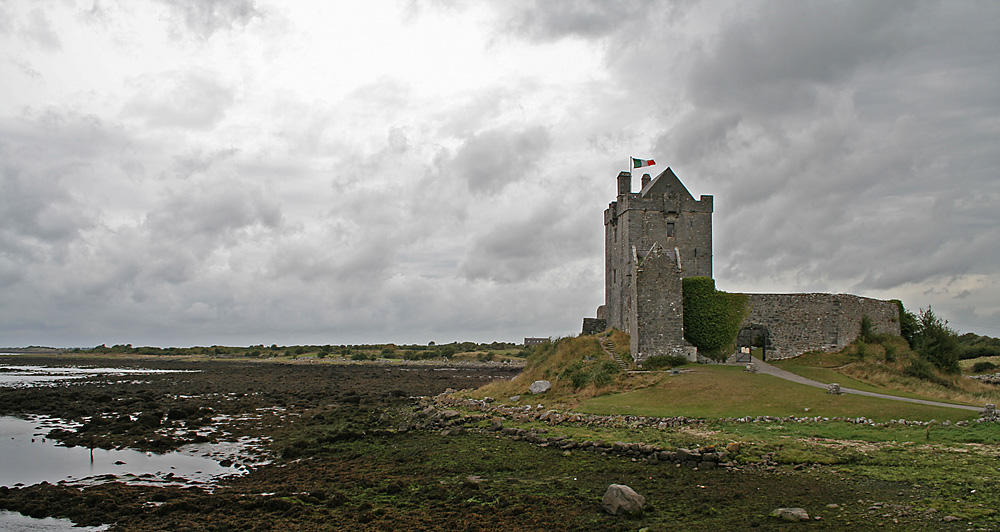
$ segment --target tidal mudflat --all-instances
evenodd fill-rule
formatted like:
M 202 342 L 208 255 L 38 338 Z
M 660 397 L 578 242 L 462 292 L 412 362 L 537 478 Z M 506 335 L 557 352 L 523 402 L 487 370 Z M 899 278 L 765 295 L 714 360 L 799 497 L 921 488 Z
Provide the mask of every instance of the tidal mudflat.
M 818 464 L 697 470 L 618 455 L 565 449 L 545 436 L 551 427 L 538 421 L 502 420 L 540 435 L 530 439 L 510 437 L 488 413 L 458 412 L 433 398 L 448 389 L 475 388 L 494 379 L 511 377 L 519 370 L 501 367 L 454 367 L 219 361 L 194 362 L 163 359 L 84 361 L 59 357 L 29 360 L 20 355 L 15 363 L 35 365 L 97 365 L 186 371 L 129 377 L 87 376 L 60 387 L 0 388 L 0 416 L 52 416 L 73 424 L 69 428 L 50 430 L 44 437 L 85 449 L 127 449 L 158 454 L 198 445 L 236 444 L 250 439 L 260 444 L 258 457 L 229 459 L 236 472 L 198 484 L 135 483 L 124 477 L 84 483 L 56 482 L 0 487 L 0 509 L 35 517 L 62 517 L 87 526 L 110 525 L 110 531 L 281 530 L 639 530 L 702 530 L 801 527 L 817 530 L 911 530 L 932 525 L 935 530 L 967 530 L 968 522 L 946 521 L 925 511 L 936 494 L 934 486 L 874 479 Z M 601 497 L 610 484 L 627 484 L 648 500 L 642 516 L 627 518 L 602 513 Z M 768 516 L 775 507 L 804 507 L 810 509 L 810 523 L 784 523 Z M 705 436 L 678 431 L 678 441 L 696 440 Z

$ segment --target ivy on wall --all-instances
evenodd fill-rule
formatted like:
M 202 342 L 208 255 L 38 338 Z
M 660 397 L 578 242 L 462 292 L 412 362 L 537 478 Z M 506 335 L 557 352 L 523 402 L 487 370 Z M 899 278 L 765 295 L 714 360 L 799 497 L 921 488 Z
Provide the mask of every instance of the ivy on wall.
M 748 312 L 748 298 L 746 294 L 729 293 L 716 290 L 714 278 L 706 277 L 689 277 L 683 279 L 683 321 L 685 339 L 698 348 L 701 354 L 718 359 L 725 358 L 727 348 L 734 347 L 740 327 Z

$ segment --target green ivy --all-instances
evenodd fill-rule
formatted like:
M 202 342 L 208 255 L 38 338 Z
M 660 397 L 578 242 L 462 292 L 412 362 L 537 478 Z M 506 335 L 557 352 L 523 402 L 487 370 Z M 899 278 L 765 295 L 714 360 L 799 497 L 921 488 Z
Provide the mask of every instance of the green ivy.
M 734 347 L 737 335 L 748 312 L 748 295 L 729 293 L 716 290 L 714 279 L 707 277 L 689 277 L 683 279 L 683 304 L 685 339 L 698 348 L 700 353 L 713 358 L 724 358 L 724 349 Z

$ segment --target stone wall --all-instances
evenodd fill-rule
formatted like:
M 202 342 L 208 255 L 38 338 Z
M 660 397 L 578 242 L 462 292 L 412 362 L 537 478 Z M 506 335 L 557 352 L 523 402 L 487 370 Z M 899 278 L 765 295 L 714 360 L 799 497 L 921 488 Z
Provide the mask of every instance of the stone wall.
M 696 350 L 683 337 L 683 303 L 681 273 L 676 258 L 676 251 L 655 246 L 642 259 L 635 271 L 634 284 L 631 291 L 633 300 L 630 306 L 633 310 L 631 322 L 635 324 L 630 332 L 630 351 L 634 360 L 640 363 L 651 356 L 662 355 L 681 355 L 695 362 Z
M 583 320 L 582 335 L 595 335 L 607 330 L 607 325 L 606 320 L 601 318 L 584 318 Z
M 860 333 L 862 317 L 866 315 L 872 320 L 873 332 L 900 335 L 898 308 L 895 303 L 845 294 L 808 293 L 804 294 L 749 294 L 748 313 L 742 328 L 763 331 L 766 336 L 765 358 L 769 360 L 790 358 L 809 351 L 830 351 L 839 350 L 857 338 Z
M 606 296 L 605 302 L 607 325 L 631 333 L 635 327 L 632 318 L 637 311 L 630 306 L 635 300 L 634 292 L 637 257 L 642 257 L 655 245 L 679 252 L 680 277 L 695 276 L 712 276 L 712 216 L 714 205 L 712 196 L 701 196 L 700 201 L 694 198 L 669 168 L 653 179 L 646 181 L 647 176 L 643 177 L 644 186 L 639 193 L 631 192 L 632 174 L 622 171 L 618 176 L 618 196 L 604 213 L 606 236 L 605 250 Z

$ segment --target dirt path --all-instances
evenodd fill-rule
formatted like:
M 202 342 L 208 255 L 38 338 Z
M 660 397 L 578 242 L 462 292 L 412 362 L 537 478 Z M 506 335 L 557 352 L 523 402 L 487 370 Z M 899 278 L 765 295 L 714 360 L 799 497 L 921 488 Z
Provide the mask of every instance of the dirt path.
M 983 411 L 982 407 L 971 406 L 895 396 L 873 392 L 864 391 L 845 387 L 840 387 L 843 393 L 862 395 L 879 398 L 941 407 L 963 409 L 977 411 Z M 758 372 L 770 375 L 794 382 L 814 387 L 827 388 L 827 384 L 800 376 L 791 372 L 784 370 L 755 358 L 752 358 L 753 362 L 756 367 Z

